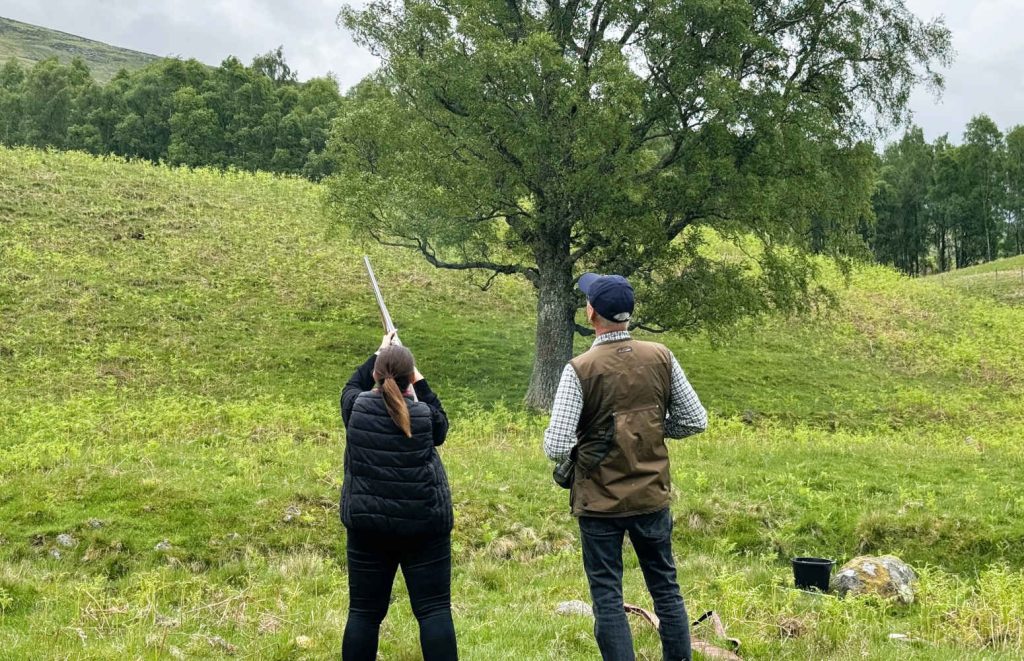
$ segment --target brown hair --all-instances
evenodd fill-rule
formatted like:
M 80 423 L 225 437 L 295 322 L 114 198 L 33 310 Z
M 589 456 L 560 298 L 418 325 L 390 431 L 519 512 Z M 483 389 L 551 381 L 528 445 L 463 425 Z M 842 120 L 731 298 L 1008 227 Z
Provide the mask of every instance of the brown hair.
M 381 350 L 375 361 L 374 370 L 375 379 L 383 395 L 384 401 L 389 414 L 394 422 L 407 438 L 412 436 L 409 412 L 402 392 L 409 386 L 415 368 L 415 363 L 412 353 L 402 345 L 391 345 Z

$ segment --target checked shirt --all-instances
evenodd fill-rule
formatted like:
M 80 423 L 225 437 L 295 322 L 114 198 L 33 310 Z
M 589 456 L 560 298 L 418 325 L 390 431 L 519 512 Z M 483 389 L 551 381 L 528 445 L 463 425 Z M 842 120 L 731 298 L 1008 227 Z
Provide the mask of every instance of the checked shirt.
M 553 404 L 551 418 L 544 435 L 544 451 L 549 458 L 560 461 L 567 457 L 577 442 L 577 427 L 583 408 L 582 387 L 577 374 L 571 365 L 567 364 L 562 373 Z M 664 429 L 666 438 L 682 438 L 705 431 L 707 424 L 707 414 L 696 393 L 688 381 L 676 358 L 672 354 L 671 363 L 671 391 Z M 603 334 L 594 341 L 595 345 L 607 342 L 631 339 L 628 330 Z

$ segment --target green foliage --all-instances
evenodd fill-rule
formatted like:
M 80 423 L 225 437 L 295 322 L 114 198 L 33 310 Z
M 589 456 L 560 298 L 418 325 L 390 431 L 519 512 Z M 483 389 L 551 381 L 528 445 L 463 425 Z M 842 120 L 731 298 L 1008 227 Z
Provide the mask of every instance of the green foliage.
M 154 55 L 117 47 L 65 33 L 0 17 L 0 61 L 13 60 L 28 68 L 39 62 L 55 58 L 68 65 L 76 57 L 86 64 L 100 83 L 113 79 L 121 70 L 133 71 L 144 67 L 159 59 Z
M 1005 207 L 1008 213 L 1008 221 L 1005 252 L 1014 252 L 1018 255 L 1024 255 L 1024 125 L 1019 125 L 1008 131 L 1005 137 L 1006 149 L 1006 173 L 1007 177 Z
M 219 162 L 222 158 L 221 153 L 223 146 L 218 138 L 220 130 L 217 114 L 209 107 L 205 99 L 197 93 L 192 86 L 180 88 L 173 96 L 173 105 L 174 111 L 169 120 L 171 139 L 168 149 L 168 161 L 172 164 L 195 166 Z
M 992 260 L 999 256 L 999 248 L 1005 230 L 1001 211 L 1004 203 L 1005 167 L 1005 147 L 1002 133 L 988 116 L 981 115 L 972 119 L 968 124 L 964 135 L 963 154 L 965 182 L 967 193 L 965 201 L 964 239 L 958 249 L 958 264 L 963 266 Z
M 923 131 L 916 127 L 906 133 L 901 141 L 887 148 L 883 156 L 879 182 L 875 192 L 874 209 L 877 220 L 874 245 L 875 253 L 879 261 L 893 265 L 906 273 L 921 274 L 924 261 L 927 257 L 930 232 L 926 207 L 933 174 L 933 150 L 925 141 Z
M 256 58 L 250 68 L 230 57 L 214 70 L 194 60 L 162 59 L 133 72 L 122 72 L 103 87 L 94 82 L 83 60 L 75 59 L 68 66 L 48 58 L 26 70 L 12 59 L 0 70 L 0 144 L 76 149 L 96 154 L 112 154 L 180 165 L 267 170 L 321 179 L 332 170 L 331 160 L 324 154 L 329 126 L 341 108 L 341 98 L 336 81 L 329 77 L 298 83 L 280 48 Z
M 811 305 L 813 267 L 787 250 L 811 247 L 812 226 L 831 228 L 817 234 L 817 249 L 830 254 L 846 254 L 869 207 L 871 161 L 862 140 L 872 134 L 863 119 L 868 108 L 883 122 L 904 117 L 909 90 L 920 81 L 939 82 L 931 67 L 949 58 L 950 36 L 942 21 L 923 23 L 899 0 L 827 4 L 813 0 L 784 3 L 657 1 L 640 5 L 619 1 L 567 4 L 465 0 L 444 4 L 379 0 L 363 7 L 345 7 L 340 17 L 357 41 L 384 59 L 384 69 L 357 92 L 334 128 L 331 147 L 339 170 L 329 188 L 340 220 L 365 236 L 420 252 L 434 266 L 525 276 L 538 292 L 537 360 L 527 400 L 538 406 L 547 403 L 569 351 L 579 299 L 572 291 L 574 276 L 585 270 L 620 273 L 647 287 L 672 286 L 675 296 L 650 297 L 641 322 L 690 330 L 736 322 L 740 315 L 766 309 L 796 311 Z M 703 233 L 687 231 L 709 228 L 728 241 L 758 240 L 755 270 L 696 256 Z M 743 304 L 720 306 L 726 296 L 685 286 L 696 282 L 709 286 L 741 284 Z
M 980 114 L 968 124 L 962 145 L 954 147 L 944 135 L 932 145 L 926 143 L 920 128 L 912 127 L 899 142 L 889 146 L 881 157 L 879 177 L 874 196 L 874 211 L 878 221 L 872 236 L 872 245 L 877 259 L 914 275 L 965 267 L 1024 252 L 1024 201 L 1024 129 L 1017 127 L 1004 136 L 989 117 Z
M 83 96 L 92 83 L 87 69 L 80 60 L 74 60 L 70 66 L 62 66 L 54 59 L 43 61 L 31 69 L 24 78 L 21 87 L 22 100 L 20 105 L 22 138 L 27 144 L 42 147 L 47 146 L 64 147 L 67 140 L 66 135 L 70 126 L 77 124 L 81 110 L 78 106 L 78 97 Z
M 467 274 L 441 273 L 397 250 L 366 246 L 323 216 L 320 187 L 302 179 L 201 169 L 175 169 L 76 154 L 0 149 L 0 521 L 0 646 L 6 659 L 34 659 L 40 652 L 73 658 L 176 657 L 337 658 L 347 607 L 344 534 L 336 513 L 343 434 L 336 406 L 340 384 L 380 339 L 379 323 L 359 258 L 368 250 L 404 339 L 452 415 L 452 435 L 443 450 L 456 501 L 453 590 L 463 658 L 593 659 L 592 621 L 551 615 L 557 601 L 588 598 L 575 527 L 539 446 L 546 419 L 521 410 L 516 393 L 529 375 L 533 325 L 529 286 L 508 279 L 480 292 Z M 672 446 L 675 544 L 680 580 L 691 611 L 717 610 L 750 659 L 1014 659 L 1023 654 L 1024 504 L 1019 487 L 1024 368 L 1018 340 L 1024 310 L 959 291 L 949 279 L 907 279 L 884 267 L 857 267 L 842 290 L 843 276 L 819 259 L 819 278 L 841 293 L 836 308 L 809 319 L 762 318 L 713 343 L 704 334 L 656 336 L 671 346 L 712 414 L 708 433 Z M 827 554 L 841 560 L 873 550 L 898 553 L 921 572 L 920 599 L 913 607 L 811 596 L 791 590 L 790 555 Z M 384 658 L 418 658 L 416 624 L 400 580 L 381 637 Z M 640 570 L 627 552 L 626 599 L 649 607 Z M 700 253 L 727 263 L 743 253 L 709 232 Z M 657 658 L 661 649 L 652 629 L 635 622 L 639 658 Z M 921 641 L 907 644 L 887 640 L 896 631 Z M 62 532 L 74 536 L 71 548 L 56 543 Z M 284 522 L 289 505 L 302 513 Z

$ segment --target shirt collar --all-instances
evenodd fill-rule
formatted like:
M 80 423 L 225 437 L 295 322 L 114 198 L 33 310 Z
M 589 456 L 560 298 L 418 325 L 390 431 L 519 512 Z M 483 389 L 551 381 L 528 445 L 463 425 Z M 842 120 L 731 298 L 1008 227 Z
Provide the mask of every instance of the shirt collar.
M 627 340 L 631 339 L 631 334 L 627 331 L 616 331 L 612 332 L 606 333 L 594 339 L 593 345 L 603 344 L 603 343 Z

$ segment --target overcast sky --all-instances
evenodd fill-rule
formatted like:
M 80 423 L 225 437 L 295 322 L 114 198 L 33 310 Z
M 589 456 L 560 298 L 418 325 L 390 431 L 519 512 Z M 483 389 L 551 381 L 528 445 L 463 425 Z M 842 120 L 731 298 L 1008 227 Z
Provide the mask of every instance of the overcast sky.
M 112 44 L 159 55 L 193 57 L 215 66 L 232 53 L 248 63 L 254 56 L 283 44 L 288 61 L 303 79 L 332 72 L 344 88 L 354 84 L 375 66 L 375 60 L 356 45 L 334 22 L 343 0 L 0 0 L 0 16 L 57 29 Z M 939 102 L 927 91 L 919 90 L 911 101 L 917 123 L 924 127 L 928 140 L 947 132 L 958 143 L 968 120 L 975 114 L 988 113 L 1002 129 L 1024 122 L 1024 38 L 1020 37 L 1024 19 L 1024 0 L 905 0 L 912 10 L 922 17 L 944 15 L 953 32 L 957 56 L 955 64 L 946 72 L 947 88 Z

